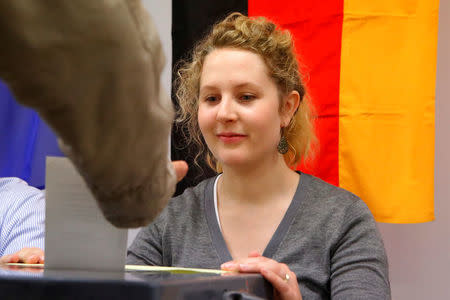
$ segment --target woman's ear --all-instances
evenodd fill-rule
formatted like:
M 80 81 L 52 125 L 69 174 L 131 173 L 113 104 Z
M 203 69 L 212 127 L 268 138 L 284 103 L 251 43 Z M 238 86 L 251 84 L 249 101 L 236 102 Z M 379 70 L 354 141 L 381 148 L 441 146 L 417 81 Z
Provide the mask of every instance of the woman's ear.
M 281 126 L 284 127 L 288 126 L 290 121 L 297 110 L 299 106 L 300 102 L 300 96 L 298 92 L 299 91 L 293 90 L 286 97 L 285 95 L 285 100 L 283 106 L 281 110 Z

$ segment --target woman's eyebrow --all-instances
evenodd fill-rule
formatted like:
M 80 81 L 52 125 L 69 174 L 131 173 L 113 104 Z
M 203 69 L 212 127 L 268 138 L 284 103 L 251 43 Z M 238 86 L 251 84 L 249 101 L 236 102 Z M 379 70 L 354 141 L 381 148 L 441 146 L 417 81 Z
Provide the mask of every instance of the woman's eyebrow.
M 233 89 L 248 88 L 259 91 L 260 89 L 260 87 L 258 85 L 251 82 L 239 82 L 241 83 L 233 84 L 232 87 Z M 201 86 L 199 92 L 202 93 L 213 90 L 217 90 L 217 86 L 214 84 L 209 84 Z
M 217 89 L 216 86 L 212 85 L 204 85 L 200 87 L 200 92 L 207 90 L 213 90 Z
M 261 87 L 258 85 L 251 82 L 245 82 L 238 84 L 234 86 L 235 89 L 248 88 L 257 92 L 261 91 Z

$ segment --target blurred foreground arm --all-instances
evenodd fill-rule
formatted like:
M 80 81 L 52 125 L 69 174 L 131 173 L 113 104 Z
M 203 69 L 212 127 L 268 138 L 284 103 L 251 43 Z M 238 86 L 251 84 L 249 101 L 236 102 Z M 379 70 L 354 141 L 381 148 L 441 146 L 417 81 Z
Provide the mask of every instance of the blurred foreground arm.
M 163 53 L 156 30 L 142 6 L 140 0 L 76 0 L 47 1 L 43 0 L 0 0 L 0 76 L 10 87 L 18 101 L 37 110 L 59 136 L 62 150 L 70 157 L 95 196 L 106 219 L 118 227 L 138 227 L 148 223 L 160 212 L 174 191 L 177 176 L 168 157 L 168 140 L 173 113 L 170 101 L 160 89 L 159 80 L 164 63 Z

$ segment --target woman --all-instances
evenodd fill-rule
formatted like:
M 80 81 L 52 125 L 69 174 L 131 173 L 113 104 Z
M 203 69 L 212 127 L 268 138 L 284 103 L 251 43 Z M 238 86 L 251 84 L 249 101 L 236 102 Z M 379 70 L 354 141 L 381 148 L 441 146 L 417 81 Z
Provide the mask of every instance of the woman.
M 205 158 L 213 168 L 222 174 L 206 180 L 173 199 L 155 222 L 141 231 L 128 251 L 127 263 L 191 267 L 214 268 L 244 272 L 259 272 L 274 285 L 276 296 L 281 299 L 325 299 L 329 298 L 348 299 L 390 299 L 387 261 L 383 245 L 372 216 L 366 205 L 354 195 L 306 174 L 293 171 L 289 168 L 309 153 L 313 139 L 310 106 L 301 81 L 290 35 L 264 19 L 251 19 L 235 12 L 218 24 L 194 49 L 192 61 L 185 63 L 179 71 L 177 94 L 181 109 L 180 120 L 188 132 L 188 142 L 197 145 L 199 152 L 197 159 Z

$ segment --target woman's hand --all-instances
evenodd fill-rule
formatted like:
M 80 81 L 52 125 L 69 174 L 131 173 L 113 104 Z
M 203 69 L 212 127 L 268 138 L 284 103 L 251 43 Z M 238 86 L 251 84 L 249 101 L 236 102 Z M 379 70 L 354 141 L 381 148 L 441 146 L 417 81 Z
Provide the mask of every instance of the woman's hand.
M 250 273 L 259 272 L 274 286 L 274 295 L 275 299 L 292 300 L 294 299 L 301 300 L 302 298 L 295 273 L 292 272 L 287 265 L 262 256 L 256 252 L 251 252 L 247 258 L 228 262 L 221 265 L 222 270 L 235 271 L 243 273 Z
M 0 263 L 17 263 L 38 264 L 43 264 L 44 262 L 44 252 L 42 249 L 38 248 L 24 248 L 19 251 L 15 253 L 7 255 L 0 257 Z

